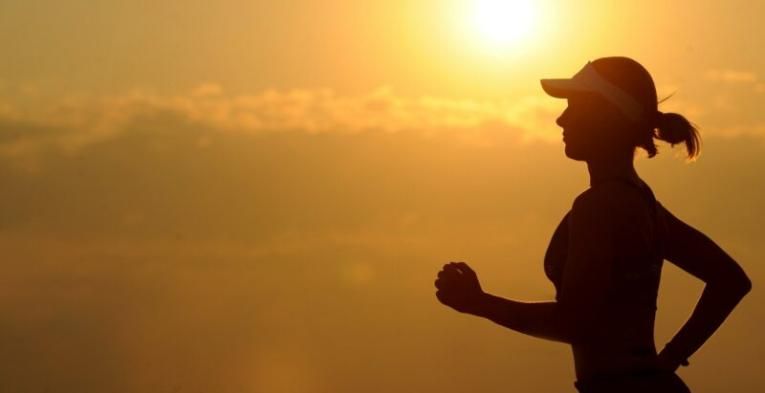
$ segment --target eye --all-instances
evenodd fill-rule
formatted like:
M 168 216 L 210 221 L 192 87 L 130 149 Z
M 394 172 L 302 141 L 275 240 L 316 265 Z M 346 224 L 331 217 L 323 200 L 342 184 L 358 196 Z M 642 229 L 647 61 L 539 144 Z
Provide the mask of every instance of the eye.
M 577 101 L 569 101 L 567 109 L 571 111 L 577 111 L 577 112 L 582 110 L 582 106 L 581 102 Z
M 579 107 L 583 104 L 584 100 L 581 97 L 577 96 L 572 96 L 567 99 L 569 106 L 575 107 Z

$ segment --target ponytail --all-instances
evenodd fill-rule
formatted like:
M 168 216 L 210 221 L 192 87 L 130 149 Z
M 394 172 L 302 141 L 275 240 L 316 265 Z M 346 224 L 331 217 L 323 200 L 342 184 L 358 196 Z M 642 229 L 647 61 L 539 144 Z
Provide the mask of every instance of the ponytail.
M 657 112 L 655 138 L 668 142 L 673 148 L 675 144 L 683 142 L 685 143 L 688 155 L 688 159 L 693 160 L 700 154 L 701 140 L 697 127 L 694 125 L 683 116 L 677 113 L 667 113 Z
M 697 126 L 693 124 L 683 116 L 677 113 L 664 113 L 656 110 L 654 117 L 647 120 L 649 132 L 645 133 L 641 131 L 639 139 L 638 145 L 646 150 L 650 159 L 658 153 L 657 148 L 654 142 L 654 138 L 667 142 L 673 147 L 677 144 L 681 143 L 685 144 L 688 158 L 691 162 L 700 155 L 701 139 Z

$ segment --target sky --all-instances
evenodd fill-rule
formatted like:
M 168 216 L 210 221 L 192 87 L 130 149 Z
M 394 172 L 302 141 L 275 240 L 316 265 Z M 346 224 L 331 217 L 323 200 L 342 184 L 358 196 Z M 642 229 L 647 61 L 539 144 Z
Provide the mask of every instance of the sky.
M 553 299 L 554 288 L 544 275 L 541 261 L 555 226 L 589 183 L 585 164 L 566 159 L 556 119 L 566 103 L 543 95 L 538 79 L 573 76 L 587 61 L 618 54 L 639 60 L 654 76 L 664 112 L 679 112 L 698 125 L 703 139 L 701 157 L 689 163 L 681 146 L 660 145 L 656 158 L 639 153 L 635 166 L 666 208 L 710 237 L 741 264 L 755 288 L 679 374 L 695 393 L 764 391 L 761 364 L 765 351 L 759 282 L 765 279 L 765 249 L 759 232 L 765 215 L 765 111 L 765 56 L 760 49 L 765 31 L 757 17 L 765 13 L 765 1 L 464 1 L 216 1 L 102 2 L 30 0 L 0 3 L 0 248 L 4 254 L 0 277 L 0 391 L 340 393 L 345 392 L 574 392 L 573 358 L 567 346 L 522 335 L 444 307 L 435 299 L 433 281 L 444 262 L 464 260 L 476 269 L 485 291 L 527 302 Z M 690 314 L 705 284 L 666 262 L 658 302 L 656 341 L 660 349 Z

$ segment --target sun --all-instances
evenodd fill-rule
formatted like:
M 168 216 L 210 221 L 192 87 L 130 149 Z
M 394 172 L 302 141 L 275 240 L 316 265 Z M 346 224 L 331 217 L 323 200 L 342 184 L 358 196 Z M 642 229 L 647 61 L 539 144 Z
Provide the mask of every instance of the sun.
M 537 13 L 535 2 L 524 0 L 478 0 L 473 2 L 473 6 L 471 22 L 472 28 L 479 41 L 493 50 L 505 50 L 526 40 L 534 31 Z

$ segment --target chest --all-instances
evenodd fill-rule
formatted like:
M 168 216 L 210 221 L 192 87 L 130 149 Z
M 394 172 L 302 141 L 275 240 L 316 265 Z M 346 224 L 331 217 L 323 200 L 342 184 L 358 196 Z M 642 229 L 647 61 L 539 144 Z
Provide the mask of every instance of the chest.
M 655 292 L 660 276 L 663 261 L 658 230 L 654 225 L 642 225 L 641 228 L 631 228 L 631 243 L 629 247 L 617 248 L 623 250 L 616 254 L 611 262 L 613 265 L 611 281 L 614 294 L 623 293 L 636 295 L 642 292 Z M 563 272 L 566 264 L 570 239 L 568 222 L 572 213 L 568 211 L 564 216 L 555 229 L 548 245 L 544 258 L 544 270 L 547 277 L 555 286 L 557 300 L 562 286 Z

